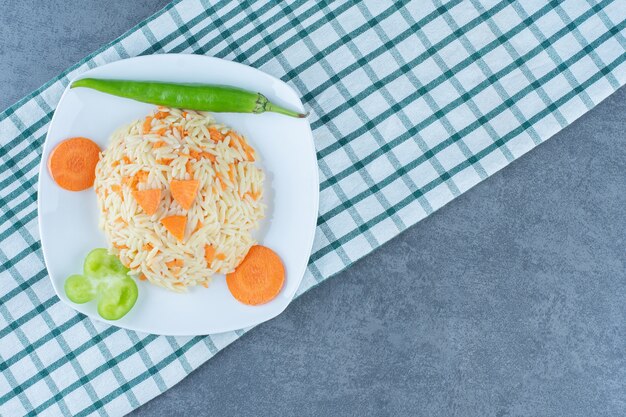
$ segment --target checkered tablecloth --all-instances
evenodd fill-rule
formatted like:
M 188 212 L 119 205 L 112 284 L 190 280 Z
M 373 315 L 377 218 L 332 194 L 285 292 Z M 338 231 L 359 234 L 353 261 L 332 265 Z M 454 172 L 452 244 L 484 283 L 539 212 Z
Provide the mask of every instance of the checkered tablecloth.
M 65 306 L 54 294 L 43 261 L 37 227 L 36 194 L 38 166 L 48 125 L 61 93 L 70 80 L 87 69 L 130 56 L 171 52 L 205 54 L 245 63 L 282 79 L 298 91 L 311 115 L 320 172 L 320 211 L 314 249 L 299 295 L 339 271 L 513 161 L 575 120 L 626 82 L 626 0 L 504 1 L 470 0 L 330 2 L 296 0 L 251 2 L 184 0 L 171 5 L 80 62 L 0 115 L 0 416 L 41 415 L 123 415 L 171 387 L 242 334 L 246 330 L 202 337 L 164 337 L 133 332 L 97 323 Z

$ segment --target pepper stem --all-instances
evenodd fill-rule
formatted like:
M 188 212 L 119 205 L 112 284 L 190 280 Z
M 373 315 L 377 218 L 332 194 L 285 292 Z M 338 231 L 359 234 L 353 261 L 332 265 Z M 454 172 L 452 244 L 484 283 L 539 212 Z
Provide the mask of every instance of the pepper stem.
M 303 118 L 307 117 L 308 113 L 301 113 L 291 110 L 285 108 L 275 104 L 271 102 L 263 95 L 259 93 L 257 99 L 256 106 L 253 112 L 255 113 L 268 112 L 273 112 L 293 117 L 299 118 Z

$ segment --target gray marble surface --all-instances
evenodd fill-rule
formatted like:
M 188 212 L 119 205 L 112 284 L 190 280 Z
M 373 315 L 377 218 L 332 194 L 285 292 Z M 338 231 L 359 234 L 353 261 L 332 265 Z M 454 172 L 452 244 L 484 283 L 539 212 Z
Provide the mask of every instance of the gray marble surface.
M 248 333 L 169 391 L 135 411 L 132 416 L 355 415 L 472 416 L 614 416 L 626 414 L 626 89 L 622 89 L 555 137 L 351 267 L 295 301 L 282 315 Z M 0 109 L 7 106 L 163 6 L 165 1 L 84 0 L 60 1 L 0 1 Z

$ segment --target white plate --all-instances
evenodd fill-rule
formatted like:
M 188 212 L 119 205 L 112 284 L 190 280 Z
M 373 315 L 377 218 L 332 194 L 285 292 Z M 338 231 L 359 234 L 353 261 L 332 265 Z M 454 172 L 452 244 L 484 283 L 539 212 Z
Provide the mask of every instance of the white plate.
M 261 306 L 246 306 L 235 300 L 228 290 L 223 276 L 217 274 L 208 289 L 197 287 L 184 294 L 177 294 L 144 282 L 139 282 L 139 296 L 135 307 L 121 319 L 110 323 L 123 328 L 164 335 L 198 335 L 229 331 L 254 325 L 275 317 L 285 309 L 292 299 L 303 277 L 311 251 L 315 230 L 319 196 L 317 163 L 309 121 L 270 113 L 258 115 L 215 113 L 216 118 L 245 135 L 260 155 L 260 164 L 266 174 L 264 202 L 269 206 L 258 236 L 259 242 L 275 250 L 283 260 L 286 270 L 286 282 L 277 298 Z M 67 300 L 63 288 L 65 278 L 74 273 L 81 273 L 84 256 L 93 248 L 106 247 L 105 237 L 97 226 L 98 215 L 94 190 L 71 192 L 63 190 L 54 183 L 47 169 L 48 154 L 60 141 L 77 135 L 92 139 L 102 148 L 106 147 L 111 133 L 118 127 L 149 114 L 154 106 L 108 95 L 84 88 L 67 89 L 61 98 L 49 127 L 40 168 L 38 209 L 43 253 L 50 277 L 58 296 L 71 307 L 95 320 L 105 321 L 97 314 L 94 302 L 78 305 Z M 231 85 L 262 93 L 277 104 L 303 111 L 303 105 L 294 90 L 278 79 L 245 65 L 219 59 L 195 55 L 171 54 L 139 57 L 115 62 L 83 73 L 80 78 L 90 77 Z

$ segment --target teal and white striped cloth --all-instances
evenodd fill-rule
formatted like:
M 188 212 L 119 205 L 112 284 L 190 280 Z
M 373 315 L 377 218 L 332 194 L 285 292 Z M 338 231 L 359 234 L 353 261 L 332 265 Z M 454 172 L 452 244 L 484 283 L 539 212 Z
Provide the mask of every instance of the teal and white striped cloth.
M 128 331 L 93 322 L 62 304 L 55 295 L 43 264 L 37 225 L 36 192 L 38 166 L 48 124 L 67 81 L 89 68 L 130 56 L 171 52 L 203 54 L 243 62 L 282 79 L 297 89 L 310 113 L 319 162 L 321 198 L 317 233 L 310 263 L 299 294 L 320 283 L 513 161 L 585 113 L 626 82 L 626 0 L 502 1 L 485 0 L 324 2 L 299 0 L 251 2 L 184 0 L 174 3 L 93 54 L 0 114 L 0 416 L 40 415 L 47 416 L 123 415 L 169 388 L 238 337 L 245 330 L 202 337 L 162 337 Z

